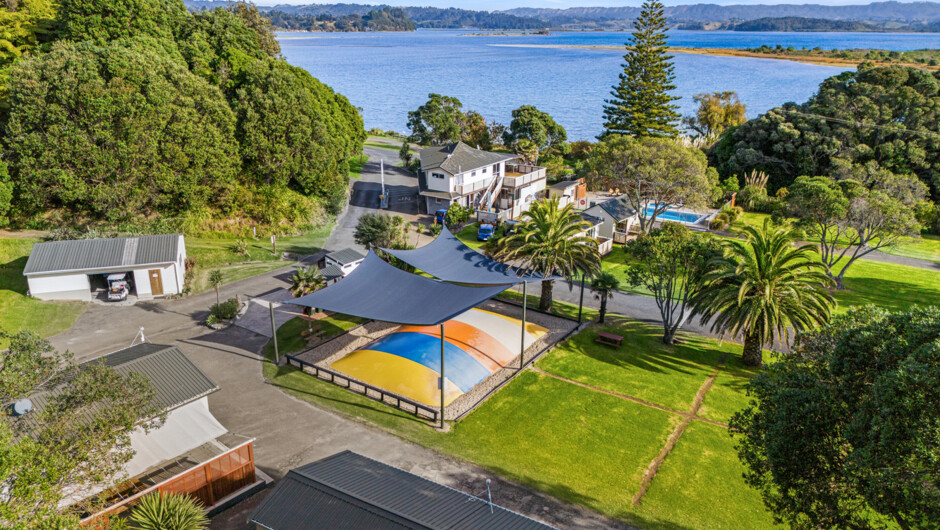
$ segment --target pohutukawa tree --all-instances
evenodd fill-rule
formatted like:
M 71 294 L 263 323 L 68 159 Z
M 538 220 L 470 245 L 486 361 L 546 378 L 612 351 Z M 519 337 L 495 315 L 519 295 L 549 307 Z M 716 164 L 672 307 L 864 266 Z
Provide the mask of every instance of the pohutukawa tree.
M 638 136 L 658 136 L 673 137 L 679 134 L 676 125 L 680 117 L 677 105 L 672 103 L 680 98 L 668 93 L 676 88 L 674 84 L 674 68 L 667 48 L 666 23 L 663 4 L 657 0 L 647 0 L 642 6 L 641 14 L 635 21 L 632 37 L 628 43 L 619 84 L 614 86 L 611 95 L 604 108 L 604 136 L 611 134 L 622 134 Z
M 750 406 L 734 415 L 730 423 L 740 458 L 747 468 L 744 476 L 748 485 L 758 490 L 777 522 L 796 528 L 935 528 L 940 518 L 940 423 L 936 420 L 940 404 L 940 309 L 919 307 L 900 314 L 869 306 L 852 310 L 821 329 L 801 336 L 795 351 L 762 370 L 749 384 Z
M 495 256 L 505 261 L 518 263 L 525 273 L 535 272 L 545 277 L 556 276 L 572 278 L 582 274 L 593 275 L 600 267 L 600 258 L 596 240 L 586 235 L 590 225 L 580 217 L 571 203 L 560 209 L 557 196 L 533 203 L 520 217 L 521 222 L 511 235 L 501 238 Z M 541 282 L 540 310 L 547 311 L 552 307 L 553 279 Z
M 921 227 L 915 218 L 914 204 L 926 196 L 927 187 L 914 177 L 901 177 L 882 170 L 872 190 L 857 180 L 836 181 L 826 177 L 799 177 L 788 190 L 787 199 L 789 213 L 799 219 L 799 224 L 820 243 L 822 263 L 838 288 L 842 288 L 845 273 L 857 260 L 874 251 L 895 245 L 902 236 L 915 236 Z
M 664 330 L 663 343 L 672 344 L 679 327 L 685 322 L 691 301 L 703 286 L 703 279 L 712 261 L 722 254 L 715 240 L 693 233 L 679 223 L 665 222 L 661 226 L 631 242 L 625 247 L 625 251 L 636 264 L 628 267 L 628 282 L 634 286 L 643 286 L 652 292 L 659 310 Z
M 709 270 L 702 278 L 703 286 L 691 300 L 692 316 L 699 316 L 703 325 L 710 323 L 712 331 L 722 335 L 743 336 L 744 344 L 742 362 L 750 366 L 760 366 L 762 362 L 762 350 L 765 345 L 772 345 L 777 338 L 789 342 L 791 328 L 797 332 L 810 330 L 829 321 L 831 308 L 834 302 L 827 289 L 832 283 L 818 257 L 816 248 L 810 245 L 795 247 L 796 233 L 792 228 L 771 225 L 767 219 L 762 228 L 746 227 L 741 232 L 746 240 L 723 240 L 724 255 L 709 264 Z
M 587 180 L 594 189 L 620 189 L 631 207 L 638 215 L 641 232 L 648 233 L 659 216 L 668 209 L 680 206 L 696 208 L 705 206 L 715 197 L 718 181 L 717 171 L 709 167 L 704 153 L 700 150 L 681 146 L 672 139 L 658 138 L 636 138 L 620 135 L 611 135 L 593 147 L 586 171 Z

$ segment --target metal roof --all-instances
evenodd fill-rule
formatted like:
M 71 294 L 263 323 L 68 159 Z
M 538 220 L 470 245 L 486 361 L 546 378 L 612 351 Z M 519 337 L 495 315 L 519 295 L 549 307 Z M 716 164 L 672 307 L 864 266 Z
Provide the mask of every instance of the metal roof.
M 449 145 L 428 147 L 419 151 L 419 158 L 421 162 L 421 169 L 428 170 L 440 168 L 452 174 L 473 170 L 508 160 L 519 158 L 519 154 L 495 153 L 473 148 L 462 142 L 456 142 Z
M 156 405 L 164 410 L 172 410 L 219 390 L 219 386 L 203 372 L 176 346 L 143 343 L 79 364 L 78 371 L 96 362 L 102 362 L 124 376 L 134 373 L 140 374 L 149 379 L 154 388 Z M 38 391 L 29 396 L 33 404 L 33 411 L 17 419 L 28 429 L 38 426 L 34 421 L 53 397 L 61 391 L 61 385 L 67 384 L 67 379 L 58 386 Z
M 582 211 L 583 212 L 579 212 L 580 217 L 585 221 L 589 223 L 593 226 L 596 226 L 601 224 L 605 221 L 600 218 Z
M 635 215 L 635 211 L 629 205 L 626 199 L 620 197 L 616 197 L 595 205 L 601 208 L 619 222 L 627 219 Z
M 324 267 L 320 272 L 327 281 L 331 281 L 344 276 L 344 272 L 339 268 L 334 265 L 329 265 Z
M 24 269 L 24 275 L 101 270 L 171 263 L 177 260 L 181 234 L 162 234 L 119 238 L 55 241 L 35 244 Z
M 248 521 L 274 530 L 302 528 L 368 528 L 375 530 L 408 528 L 425 529 L 546 530 L 552 527 L 475 497 L 350 451 L 344 451 L 292 470 L 262 502 Z
M 347 248 L 329 253 L 326 257 L 327 257 L 341 264 L 341 265 L 350 264 L 365 258 L 365 255 L 354 249 L 350 248 Z

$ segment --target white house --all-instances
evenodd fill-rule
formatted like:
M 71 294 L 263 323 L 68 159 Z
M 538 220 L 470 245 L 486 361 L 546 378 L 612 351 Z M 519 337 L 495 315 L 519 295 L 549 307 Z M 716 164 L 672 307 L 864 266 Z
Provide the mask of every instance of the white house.
M 624 198 L 618 197 L 598 203 L 592 203 L 590 207 L 584 211 L 585 214 L 602 220 L 596 231 L 596 236 L 612 239 L 617 243 L 624 243 L 631 228 L 639 223 L 639 219 L 636 213 Z
M 34 245 L 23 272 L 27 279 L 30 296 L 46 300 L 75 300 L 90 301 L 99 290 L 107 290 L 107 276 L 117 273 L 125 273 L 133 294 L 140 299 L 144 299 L 181 293 L 184 285 L 186 252 L 184 238 L 181 233 L 131 237 L 44 242 Z
M 546 168 L 522 163 L 518 155 L 485 151 L 473 148 L 461 142 L 456 142 L 448 145 L 425 148 L 418 153 L 422 168 L 418 171 L 419 193 L 425 199 L 426 213 L 432 213 L 440 209 L 447 209 L 453 203 L 471 207 L 478 211 L 499 212 L 504 219 L 515 218 L 533 202 L 546 195 Z
M 359 252 L 350 248 L 346 248 L 326 255 L 319 264 L 322 274 L 326 277 L 327 282 L 334 283 L 354 270 L 364 260 L 366 256 Z

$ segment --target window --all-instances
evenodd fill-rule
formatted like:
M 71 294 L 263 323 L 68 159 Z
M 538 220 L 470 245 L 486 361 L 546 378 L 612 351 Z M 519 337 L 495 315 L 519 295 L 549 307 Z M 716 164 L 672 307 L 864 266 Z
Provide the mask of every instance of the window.
M 476 171 L 472 171 L 471 173 L 471 177 L 477 176 L 476 175 Z
M 439 173 L 432 173 L 432 178 L 439 179 L 444 179 L 445 177 L 443 174 Z
M 439 198 L 435 198 L 435 203 L 441 203 L 441 199 Z
M 482 171 L 483 174 L 486 174 L 487 172 L 487 168 L 483 168 Z

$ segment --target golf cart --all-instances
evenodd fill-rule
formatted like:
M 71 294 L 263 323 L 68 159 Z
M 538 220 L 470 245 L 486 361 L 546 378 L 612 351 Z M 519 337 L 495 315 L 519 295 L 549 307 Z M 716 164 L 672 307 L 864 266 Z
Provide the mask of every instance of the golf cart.
M 435 212 L 435 221 L 437 224 L 444 225 L 447 212 L 447 209 L 440 209 Z
M 108 295 L 107 299 L 114 302 L 127 300 L 130 289 L 130 285 L 127 279 L 127 273 L 116 273 L 107 275 L 108 289 Z

